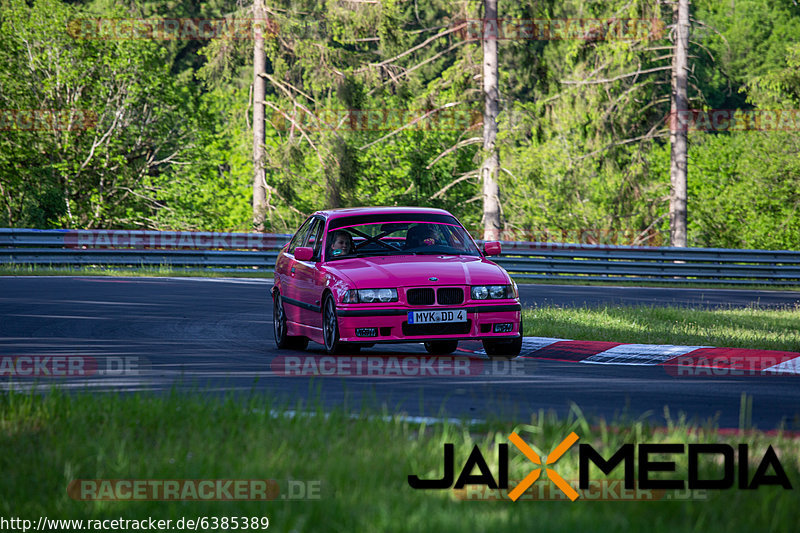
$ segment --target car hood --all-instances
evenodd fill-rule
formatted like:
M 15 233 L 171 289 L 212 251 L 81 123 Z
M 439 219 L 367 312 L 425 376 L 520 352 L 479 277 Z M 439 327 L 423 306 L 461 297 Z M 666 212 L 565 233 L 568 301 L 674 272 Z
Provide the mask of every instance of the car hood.
M 470 256 L 424 255 L 404 255 L 402 256 L 381 256 L 336 260 L 325 265 L 329 271 L 352 281 L 356 288 L 382 288 L 419 286 L 431 285 L 430 277 L 437 277 L 437 285 L 471 285 L 506 284 L 510 282 L 507 273 L 499 266 L 483 258 Z

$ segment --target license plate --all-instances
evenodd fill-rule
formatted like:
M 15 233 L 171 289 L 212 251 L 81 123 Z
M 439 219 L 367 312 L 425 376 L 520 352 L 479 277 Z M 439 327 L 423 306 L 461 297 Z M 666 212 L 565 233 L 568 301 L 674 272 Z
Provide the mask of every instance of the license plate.
M 414 311 L 408 312 L 408 324 L 449 323 L 466 322 L 467 318 L 467 314 L 465 310 L 432 310 L 428 311 Z

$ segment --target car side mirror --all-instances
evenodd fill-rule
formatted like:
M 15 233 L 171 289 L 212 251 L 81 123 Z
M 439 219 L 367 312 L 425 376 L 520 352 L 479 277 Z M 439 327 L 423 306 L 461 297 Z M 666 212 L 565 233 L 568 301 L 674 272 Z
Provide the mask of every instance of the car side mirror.
M 313 248 L 309 247 L 297 247 L 294 252 L 295 259 L 298 261 L 307 261 L 311 260 L 314 254 Z
M 501 243 L 496 241 L 492 241 L 484 243 L 484 251 L 485 255 L 490 256 L 499 255 L 501 252 Z

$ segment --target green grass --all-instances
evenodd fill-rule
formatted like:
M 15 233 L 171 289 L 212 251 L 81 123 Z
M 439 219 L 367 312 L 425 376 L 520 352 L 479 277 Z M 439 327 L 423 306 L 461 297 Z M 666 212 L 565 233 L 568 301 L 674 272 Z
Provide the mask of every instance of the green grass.
M 754 283 L 737 284 L 731 283 L 711 283 L 699 281 L 695 282 L 660 282 L 656 280 L 650 281 L 642 279 L 618 278 L 605 281 L 591 280 L 582 280 L 578 278 L 567 278 L 562 280 L 554 279 L 543 279 L 517 278 L 512 273 L 511 277 L 519 284 L 564 285 L 589 286 L 649 287 L 689 288 L 700 289 L 722 289 L 745 290 L 774 291 L 800 291 L 800 284 L 779 286 L 773 285 Z
M 280 407 L 261 394 L 238 399 L 205 396 L 199 393 L 163 395 L 97 395 L 50 393 L 46 395 L 11 393 L 0 397 L 0 514 L 4 517 L 92 518 L 171 519 L 199 517 L 268 516 L 271 531 L 497 532 L 502 531 L 625 531 L 671 532 L 791 531 L 800 521 L 796 490 L 800 481 L 800 441 L 789 436 L 751 432 L 737 436 L 721 436 L 711 427 L 691 428 L 678 419 L 659 429 L 637 420 L 618 421 L 614 426 L 585 419 L 576 408 L 565 418 L 538 412 L 514 424 L 490 421 L 474 427 L 451 424 L 419 425 L 374 410 L 351 416 L 341 409 L 325 414 L 313 408 L 307 416 L 283 416 Z M 708 491 L 705 499 L 690 501 L 504 501 L 460 501 L 452 490 L 411 490 L 406 479 L 410 473 L 425 478 L 441 477 L 443 443 L 455 443 L 456 476 L 474 445 L 478 445 L 495 476 L 497 471 L 496 443 L 504 443 L 514 430 L 541 455 L 550 452 L 571 430 L 607 456 L 624 443 L 748 442 L 753 462 L 759 460 L 767 444 L 775 446 L 795 491 L 766 486 L 755 490 Z M 76 501 L 67 496 L 66 487 L 74 479 L 235 479 L 320 480 L 322 489 L 319 500 L 301 501 L 242 502 Z M 509 479 L 512 487 L 534 467 L 510 444 Z M 566 480 L 577 479 L 577 444 L 552 467 Z M 720 474 L 715 464 L 700 464 L 704 478 Z M 685 466 L 677 455 L 671 458 L 679 463 L 677 477 L 685 476 Z M 621 478 L 617 470 L 609 477 Z M 593 479 L 603 476 L 596 470 Z
M 35 265 L 0 265 L 0 276 L 84 276 L 89 275 L 98 276 L 135 277 L 182 277 L 247 278 L 273 278 L 272 271 L 254 270 L 250 272 L 237 272 L 215 271 L 204 269 L 192 270 L 180 268 L 173 268 L 168 265 L 152 266 L 146 266 L 134 268 L 114 268 L 105 266 L 93 265 L 82 267 L 55 267 Z
M 0 264 L 0 276 L 39 275 L 43 276 L 66 275 L 85 275 L 139 277 L 215 277 L 272 278 L 274 273 L 260 270 L 249 272 L 216 272 L 208 270 L 188 270 L 164 265 L 155 267 L 127 268 L 119 269 L 97 265 L 78 267 Z M 800 291 L 800 285 L 784 286 L 776 286 L 760 284 L 730 284 L 694 283 L 686 282 L 682 283 L 618 279 L 606 281 L 583 281 L 579 279 L 551 280 L 542 280 L 512 277 L 519 284 L 568 285 L 595 286 L 653 287 L 754 290 L 777 291 Z
M 710 310 L 703 310 L 680 307 L 630 306 L 608 306 L 569 308 L 550 306 L 523 310 L 525 336 L 539 336 L 581 340 L 611 341 L 625 343 L 699 345 L 793 351 L 800 352 L 800 308 L 762 309 L 753 307 Z

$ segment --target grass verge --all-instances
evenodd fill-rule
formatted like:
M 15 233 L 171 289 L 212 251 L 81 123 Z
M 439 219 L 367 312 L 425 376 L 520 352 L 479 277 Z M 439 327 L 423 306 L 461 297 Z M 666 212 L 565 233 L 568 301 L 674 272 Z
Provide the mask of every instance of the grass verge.
M 425 426 L 378 412 L 363 411 L 354 417 L 341 409 L 325 414 L 312 408 L 305 416 L 287 416 L 284 408 L 259 393 L 240 399 L 211 397 L 196 393 L 163 395 L 116 395 L 64 394 L 57 391 L 45 395 L 10 393 L 0 398 L 0 466 L 0 513 L 5 517 L 83 519 L 170 519 L 206 517 L 269 517 L 271 531 L 356 531 L 431 532 L 467 530 L 477 532 L 520 531 L 534 528 L 538 531 L 647 531 L 651 533 L 682 531 L 790 531 L 800 522 L 796 492 L 800 478 L 800 441 L 787 435 L 755 433 L 723 437 L 711 427 L 689 427 L 681 421 L 671 421 L 666 428 L 655 428 L 642 421 L 622 420 L 612 425 L 585 419 L 577 409 L 562 419 L 541 412 L 517 423 L 487 422 L 476 428 L 444 423 Z M 656 501 L 593 501 L 587 496 L 571 501 L 463 501 L 451 490 L 411 490 L 406 479 L 410 473 L 429 480 L 442 476 L 443 444 L 454 443 L 456 476 L 477 444 L 496 478 L 498 465 L 497 444 L 506 442 L 514 430 L 542 456 L 573 431 L 607 457 L 623 443 L 749 443 L 752 475 L 768 444 L 774 446 L 795 491 L 765 485 L 755 490 L 733 489 L 692 494 L 688 501 L 675 492 Z M 68 497 L 66 487 L 74 479 L 270 479 L 320 482 L 319 500 L 252 502 L 79 501 Z M 511 488 L 536 466 L 509 444 L 509 481 Z M 553 467 L 562 477 L 577 486 L 577 443 Z M 686 479 L 686 468 L 679 454 L 662 458 L 678 462 L 677 471 L 654 477 Z M 705 460 L 699 470 L 704 479 L 720 478 L 720 466 Z M 533 487 L 548 486 L 558 495 L 557 488 L 544 476 Z M 622 478 L 620 466 L 609 477 Z M 605 478 L 596 468 L 591 479 Z
M 233 271 L 213 271 L 209 269 L 191 269 L 173 268 L 167 265 L 155 267 L 127 268 L 118 269 L 105 266 L 93 265 L 80 268 L 76 267 L 4 264 L 0 266 L 0 276 L 38 275 L 43 276 L 66 275 L 84 275 L 142 277 L 219 277 L 272 278 L 274 273 L 255 270 L 251 272 Z M 716 284 L 699 282 L 695 283 L 689 282 L 682 283 L 633 280 L 628 281 L 620 279 L 605 281 L 583 281 L 579 279 L 551 280 L 541 280 L 511 277 L 519 284 L 569 285 L 592 286 L 652 287 L 749 290 L 772 291 L 800 291 L 800 285 L 780 286 L 757 284 Z
M 669 282 L 650 281 L 643 279 L 637 279 L 613 278 L 606 281 L 592 280 L 583 280 L 579 278 L 568 278 L 563 280 L 555 279 L 541 279 L 517 278 L 512 273 L 511 277 L 519 284 L 594 286 L 643 287 L 679 288 L 684 289 L 688 288 L 695 289 L 719 289 L 761 291 L 800 291 L 800 284 L 788 285 L 773 285 L 753 283 L 711 283 L 699 281 Z
M 54 267 L 34 265 L 0 265 L 0 276 L 88 276 L 145 277 L 194 277 L 235 278 L 273 278 L 273 273 L 255 269 L 251 272 L 233 271 L 229 272 L 224 270 L 216 271 L 209 269 L 193 269 L 173 268 L 168 265 L 152 266 L 146 266 L 134 268 L 114 268 L 105 266 L 93 265 L 82 267 Z
M 581 340 L 610 341 L 625 343 L 692 345 L 793 351 L 800 352 L 800 308 L 764 309 L 753 307 L 710 310 L 703 310 L 672 306 L 666 307 L 644 306 L 605 306 L 572 308 L 549 306 L 523 310 L 524 330 L 526 335 Z

